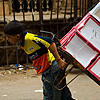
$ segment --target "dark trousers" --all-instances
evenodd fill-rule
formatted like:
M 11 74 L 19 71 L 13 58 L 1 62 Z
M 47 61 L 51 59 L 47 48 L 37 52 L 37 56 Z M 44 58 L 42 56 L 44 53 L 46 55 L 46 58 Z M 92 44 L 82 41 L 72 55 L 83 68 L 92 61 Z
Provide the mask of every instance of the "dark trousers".
M 63 75 L 64 75 L 63 70 L 61 70 L 56 61 L 51 65 L 53 66 L 50 66 L 50 68 L 44 72 L 43 72 L 42 76 L 43 88 L 43 93 L 44 97 L 43 95 L 43 100 L 74 100 L 72 97 L 71 93 L 68 87 L 67 86 L 61 90 L 59 90 L 55 87 L 53 86 L 56 85 L 57 85 L 59 78 Z M 61 81 L 61 83 L 58 87 L 58 88 L 62 88 L 66 83 L 66 79 L 64 79 L 62 83 Z M 56 81 L 55 79 L 57 75 L 58 77 L 56 78 L 58 78 Z

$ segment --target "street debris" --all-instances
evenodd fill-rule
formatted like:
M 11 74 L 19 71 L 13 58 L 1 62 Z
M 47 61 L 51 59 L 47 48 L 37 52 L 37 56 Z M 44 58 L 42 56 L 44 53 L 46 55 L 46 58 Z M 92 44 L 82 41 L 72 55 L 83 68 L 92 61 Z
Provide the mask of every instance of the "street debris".
M 43 92 L 43 90 L 34 90 L 34 92 Z
M 18 73 L 22 74 L 24 79 L 26 79 L 28 77 L 35 78 L 33 77 L 38 77 L 36 73 L 34 75 L 33 71 L 36 72 L 34 68 L 32 67 L 28 68 L 30 67 L 26 67 L 26 65 L 22 65 L 18 64 L 20 65 L 14 64 L 9 65 L 8 67 L 2 66 L 4 67 L 0 67 L 0 76 L 2 77 L 6 75 L 9 75 L 20 74 Z
M 9 95 L 4 94 L 3 96 L 5 97 Z

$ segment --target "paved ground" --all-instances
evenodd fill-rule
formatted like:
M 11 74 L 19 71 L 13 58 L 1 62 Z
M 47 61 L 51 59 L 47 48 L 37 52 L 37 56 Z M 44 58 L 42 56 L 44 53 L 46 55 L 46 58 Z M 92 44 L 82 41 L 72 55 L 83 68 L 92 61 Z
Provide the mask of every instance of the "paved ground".
M 42 94 L 42 88 L 41 75 L 36 75 L 35 70 L 30 70 L 28 71 L 22 71 L 17 73 L 9 72 L 11 73 L 7 72 L 5 73 L 2 71 L 0 71 L 0 100 L 42 100 L 43 95 Z M 83 72 L 79 77 L 75 79 L 72 83 L 67 86 L 69 86 L 74 98 L 76 98 L 78 100 L 100 100 L 100 89 L 99 85 L 98 85 L 86 75 Z M 80 72 L 80 70 L 76 68 L 68 75 L 67 80 L 68 81 Z M 1 74 L 4 73 L 5 75 Z

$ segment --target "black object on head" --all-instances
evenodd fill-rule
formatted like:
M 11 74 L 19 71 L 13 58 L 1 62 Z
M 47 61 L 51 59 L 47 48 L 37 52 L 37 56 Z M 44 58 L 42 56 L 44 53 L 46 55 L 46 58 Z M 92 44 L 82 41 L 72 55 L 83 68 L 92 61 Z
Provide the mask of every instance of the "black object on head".
M 5 34 L 14 35 L 23 33 L 23 28 L 22 24 L 18 21 L 16 20 L 14 20 L 12 21 L 5 26 L 4 28 L 4 32 Z

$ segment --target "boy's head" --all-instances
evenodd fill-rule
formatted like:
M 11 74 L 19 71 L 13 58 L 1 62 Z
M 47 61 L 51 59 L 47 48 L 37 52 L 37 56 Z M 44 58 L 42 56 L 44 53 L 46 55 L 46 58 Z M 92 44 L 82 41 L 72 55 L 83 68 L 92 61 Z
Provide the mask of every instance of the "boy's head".
M 20 42 L 21 36 L 23 32 L 23 28 L 22 24 L 18 21 L 16 20 L 14 20 L 12 21 L 5 26 L 4 29 L 4 33 L 6 34 L 7 38 L 10 43 L 15 44 L 19 42 Z
M 16 20 L 14 20 L 12 21 L 5 26 L 4 29 L 4 33 L 10 35 L 14 35 L 23 33 L 23 28 L 22 24 L 18 21 Z

